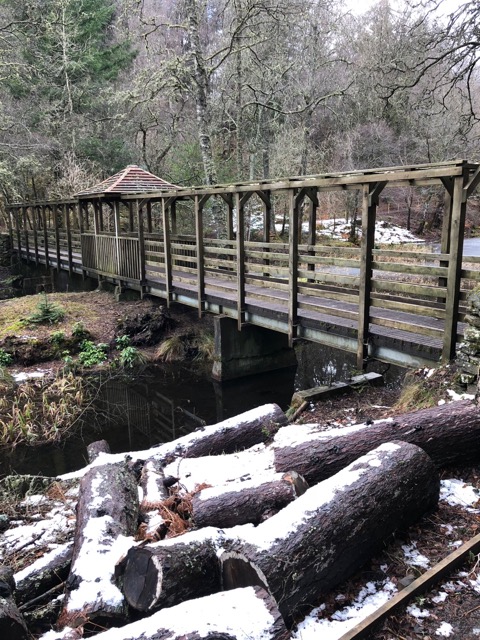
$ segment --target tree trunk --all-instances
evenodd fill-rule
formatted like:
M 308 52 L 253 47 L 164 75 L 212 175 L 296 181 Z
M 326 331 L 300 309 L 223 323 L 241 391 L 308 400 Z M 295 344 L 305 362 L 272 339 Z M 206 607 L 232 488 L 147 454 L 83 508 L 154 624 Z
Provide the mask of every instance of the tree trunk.
M 303 476 L 309 484 L 313 485 L 334 474 L 374 447 L 394 439 L 412 443 L 424 449 L 433 460 L 438 467 L 445 467 L 456 464 L 465 465 L 477 462 L 480 458 L 480 409 L 470 401 L 461 401 L 437 407 L 416 411 L 372 424 L 357 425 L 347 428 L 318 431 L 318 425 L 295 425 L 280 430 L 275 437 L 274 442 L 275 471 L 280 472 L 294 469 Z
M 132 547 L 117 567 L 116 573 L 123 586 L 123 591 L 128 604 L 135 609 L 144 612 L 154 609 L 174 606 L 190 599 L 213 594 L 221 589 L 220 574 L 216 544 L 221 538 L 221 532 L 215 529 L 207 531 L 188 533 L 180 537 L 147 546 Z
M 267 404 L 211 426 L 201 428 L 193 433 L 177 440 L 173 452 L 177 456 L 192 458 L 211 455 L 220 455 L 226 453 L 231 453 L 249 448 L 254 445 L 266 441 L 275 434 L 279 426 L 286 424 L 288 421 L 283 411 L 275 404 Z
M 439 479 L 432 461 L 419 447 L 401 442 L 384 444 L 364 456 L 336 475 L 310 489 L 301 497 L 255 529 L 247 529 L 240 539 L 224 546 L 225 550 L 221 556 L 223 583 L 226 589 L 255 584 L 262 586 L 273 595 L 288 625 L 294 616 L 317 601 L 331 589 L 349 577 L 367 561 L 396 529 L 409 525 L 438 503 Z
M 29 566 L 15 575 L 16 590 L 15 595 L 16 602 L 20 605 L 30 600 L 36 599 L 43 594 L 67 579 L 72 557 L 73 549 L 73 545 L 69 542 L 46 554 Z
M 192 519 L 197 528 L 209 526 L 223 528 L 249 523 L 258 524 L 275 514 L 306 491 L 308 486 L 302 477 L 294 471 L 286 472 L 280 479 L 269 482 L 254 482 L 239 483 L 234 487 L 227 486 L 202 490 L 193 496 L 192 503 Z
M 146 620 L 141 620 L 114 631 L 116 640 L 200 640 L 251 640 L 259 638 L 263 640 L 287 640 L 290 635 L 287 630 L 273 598 L 262 589 L 249 587 L 249 588 L 223 592 L 189 601 L 169 609 L 165 609 L 154 614 Z M 110 632 L 95 636 L 100 640 Z
M 90 443 L 87 447 L 88 462 L 92 462 L 102 453 L 109 453 L 111 452 L 109 444 L 106 440 L 101 440 Z
M 88 471 L 81 481 L 77 509 L 77 517 L 71 570 L 67 583 L 66 603 L 59 620 L 59 626 L 77 627 L 93 620 L 100 625 L 103 620 L 124 622 L 127 617 L 127 608 L 122 594 L 112 581 L 115 564 L 131 545 L 133 541 L 125 536 L 132 536 L 136 530 L 138 517 L 138 490 L 134 476 L 125 463 L 114 464 L 94 467 Z

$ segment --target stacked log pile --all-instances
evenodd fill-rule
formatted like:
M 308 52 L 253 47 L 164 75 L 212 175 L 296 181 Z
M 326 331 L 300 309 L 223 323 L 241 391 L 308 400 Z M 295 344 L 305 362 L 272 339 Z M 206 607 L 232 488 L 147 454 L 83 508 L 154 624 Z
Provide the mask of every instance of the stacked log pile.
M 103 639 L 164 638 L 287 638 L 291 620 L 362 566 L 395 530 L 409 525 L 436 506 L 439 490 L 437 467 L 466 458 L 470 462 L 480 460 L 480 412 L 474 403 L 460 402 L 372 424 L 325 432 L 319 425 L 288 425 L 279 407 L 268 405 L 154 449 L 130 454 L 131 459 L 120 461 L 118 455 L 100 453 L 82 473 L 71 567 L 57 629 L 44 634 L 44 640 L 72 640 L 86 633 Z M 258 611 L 257 631 L 245 630 L 248 609 Z M 121 629 L 99 632 L 100 628 L 121 625 Z M 212 621 L 212 626 L 202 624 L 206 618 Z

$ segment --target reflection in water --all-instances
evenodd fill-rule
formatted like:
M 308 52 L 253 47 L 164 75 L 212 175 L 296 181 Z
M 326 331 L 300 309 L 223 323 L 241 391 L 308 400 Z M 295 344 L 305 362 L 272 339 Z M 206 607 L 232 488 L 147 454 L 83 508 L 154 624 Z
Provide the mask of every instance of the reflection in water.
M 212 424 L 264 404 L 274 402 L 286 411 L 295 390 L 305 389 L 348 379 L 357 372 L 355 355 L 311 343 L 300 343 L 296 348 L 298 367 L 254 376 L 224 383 L 213 381 L 206 373 L 181 364 L 171 364 L 147 368 L 134 379 L 113 378 L 99 383 L 101 394 L 95 409 L 95 419 L 82 426 L 81 433 L 71 438 L 60 447 L 17 448 L 6 456 L 0 456 L 0 476 L 11 472 L 39 474 L 54 476 L 85 466 L 87 459 L 86 444 L 102 438 L 107 440 L 113 452 L 145 449 L 151 446 L 178 438 L 205 424 Z M 369 370 L 385 373 L 387 382 L 393 384 L 403 376 L 403 369 L 375 362 L 369 365 Z

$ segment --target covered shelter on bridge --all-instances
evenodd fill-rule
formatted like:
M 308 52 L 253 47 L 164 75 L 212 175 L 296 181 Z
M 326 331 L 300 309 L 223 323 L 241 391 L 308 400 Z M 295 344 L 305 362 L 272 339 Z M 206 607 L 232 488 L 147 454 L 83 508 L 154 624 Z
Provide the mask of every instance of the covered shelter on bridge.
M 480 258 L 470 258 L 462 264 L 466 209 L 469 199 L 480 182 L 480 165 L 462 160 L 441 163 L 384 168 L 209 186 L 177 187 L 133 166 L 94 187 L 76 194 L 76 198 L 61 202 L 10 204 L 11 238 L 16 237 L 16 249 L 21 258 L 114 282 L 150 295 L 196 307 L 200 315 L 206 312 L 225 315 L 235 320 L 240 331 L 247 323 L 287 334 L 290 344 L 301 338 L 356 353 L 359 369 L 371 358 L 403 365 L 428 366 L 452 359 L 462 335 L 468 291 L 480 281 Z M 379 203 L 390 188 L 426 188 L 436 189 L 443 200 L 443 222 L 440 252 L 375 246 L 375 226 Z M 319 213 L 326 193 L 357 193 L 361 212 L 361 246 L 331 244 L 321 236 Z M 249 206 L 262 211 L 263 227 L 253 238 L 247 234 L 247 211 Z M 271 238 L 275 208 L 284 210 L 288 238 Z M 77 210 L 77 224 L 72 222 L 71 212 Z M 184 217 L 176 216 L 181 207 Z

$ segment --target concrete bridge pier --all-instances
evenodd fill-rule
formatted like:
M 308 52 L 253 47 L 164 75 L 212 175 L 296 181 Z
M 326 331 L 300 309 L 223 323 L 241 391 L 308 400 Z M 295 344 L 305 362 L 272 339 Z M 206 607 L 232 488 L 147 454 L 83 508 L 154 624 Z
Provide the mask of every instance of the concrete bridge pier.
M 226 316 L 215 316 L 214 320 L 215 340 L 215 351 L 212 377 L 217 380 L 224 381 L 242 377 L 295 366 L 297 362 L 294 349 L 288 346 L 288 336 L 272 330 L 252 325 L 247 325 L 238 331 L 236 320 Z

